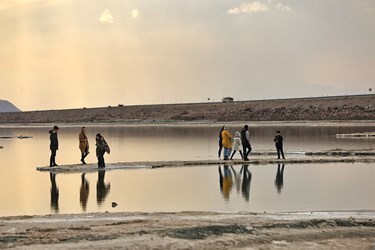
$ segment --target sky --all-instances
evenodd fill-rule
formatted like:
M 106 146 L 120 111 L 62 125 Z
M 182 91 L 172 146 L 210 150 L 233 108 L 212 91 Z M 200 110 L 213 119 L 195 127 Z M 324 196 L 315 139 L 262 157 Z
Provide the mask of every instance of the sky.
M 255 1 L 219 0 L 18 0 L 0 0 L 0 99 L 8 100 L 24 111 L 124 105 L 205 102 L 221 101 L 222 97 L 230 96 L 237 100 L 265 99 L 369 93 L 369 88 L 375 89 L 375 0 L 259 0 Z

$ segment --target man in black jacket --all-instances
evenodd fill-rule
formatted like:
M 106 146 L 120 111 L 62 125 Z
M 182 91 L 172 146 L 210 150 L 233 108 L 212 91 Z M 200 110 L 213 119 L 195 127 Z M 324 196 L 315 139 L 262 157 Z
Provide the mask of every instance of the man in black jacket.
M 277 151 L 278 157 L 279 160 L 280 158 L 280 153 L 282 157 L 284 159 L 285 159 L 283 149 L 283 138 L 279 130 L 278 132 L 277 130 L 274 140 Z
M 50 148 L 51 152 L 50 163 L 50 167 L 57 166 L 56 161 L 55 163 L 56 152 L 58 149 L 58 141 L 57 132 L 59 129 L 59 127 L 58 126 L 54 126 L 53 128 L 54 129 L 49 131 L 50 135 Z
M 248 129 L 248 125 L 245 125 L 243 129 L 241 131 L 241 140 L 243 148 L 244 160 L 246 161 L 250 160 L 248 158 L 248 156 L 252 150 L 250 142 L 250 137 Z

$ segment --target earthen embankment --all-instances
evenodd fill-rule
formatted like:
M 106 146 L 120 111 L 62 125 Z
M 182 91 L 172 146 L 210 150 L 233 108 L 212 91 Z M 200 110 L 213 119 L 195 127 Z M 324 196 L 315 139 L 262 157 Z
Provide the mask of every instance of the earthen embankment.
M 0 113 L 0 123 L 52 123 L 119 122 L 138 121 L 142 122 L 185 121 L 308 121 L 336 121 L 343 120 L 347 121 L 354 120 L 375 120 L 375 95 L 358 95 L 354 96 L 343 96 L 287 99 L 259 100 L 247 101 L 238 101 L 230 103 L 207 103 L 173 104 L 143 105 L 123 106 L 96 108 L 88 108 L 64 110 L 53 110 L 5 113 Z

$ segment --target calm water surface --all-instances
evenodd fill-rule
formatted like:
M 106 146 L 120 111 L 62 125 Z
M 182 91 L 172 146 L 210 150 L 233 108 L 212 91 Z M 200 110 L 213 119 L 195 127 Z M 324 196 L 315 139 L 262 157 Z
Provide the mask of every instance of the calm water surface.
M 10 127 L 2 126 L 0 130 L 0 136 L 32 135 L 33 139 L 0 139 L 0 154 L 3 179 L 0 183 L 0 216 L 60 213 L 146 211 L 252 211 L 256 212 L 273 211 L 345 210 L 360 209 L 375 209 L 375 199 L 372 192 L 375 188 L 375 168 L 373 164 L 357 163 L 353 164 L 263 165 L 227 165 L 150 169 L 120 170 L 82 174 L 52 174 L 35 171 L 36 166 L 47 166 L 49 162 L 49 127 Z M 174 160 L 217 159 L 217 141 L 219 125 L 209 126 L 150 126 L 86 126 L 92 153 L 87 157 L 87 162 L 96 163 L 94 139 L 95 134 L 99 132 L 104 135 L 111 147 L 111 155 L 105 156 L 107 162 Z M 336 139 L 335 133 L 344 133 L 375 131 L 375 126 L 278 126 L 250 126 L 252 146 L 255 151 L 274 150 L 273 138 L 275 129 L 280 129 L 284 136 L 286 152 L 322 150 L 339 148 L 348 149 L 368 149 L 375 148 L 375 141 L 367 139 Z M 57 154 L 57 164 L 79 163 L 78 134 L 81 126 L 60 127 L 59 135 L 60 148 Z M 240 127 L 228 127 L 232 133 L 239 131 Z M 118 207 L 112 208 L 112 202 L 118 203 Z

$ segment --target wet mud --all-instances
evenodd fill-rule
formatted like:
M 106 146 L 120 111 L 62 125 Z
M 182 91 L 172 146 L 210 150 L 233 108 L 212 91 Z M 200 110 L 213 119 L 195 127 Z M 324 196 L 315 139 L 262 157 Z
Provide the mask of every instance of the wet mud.
M 112 163 L 106 164 L 106 168 L 99 169 L 96 164 L 90 164 L 84 165 L 80 164 L 68 165 L 64 165 L 53 167 L 37 167 L 37 171 L 60 172 L 67 172 L 65 173 L 74 172 L 86 172 L 102 170 L 130 169 L 145 168 L 156 168 L 171 167 L 192 166 L 216 165 L 225 164 L 230 164 L 234 165 L 239 164 L 252 164 L 256 165 L 263 164 L 298 164 L 321 163 L 327 163 L 350 162 L 348 163 L 361 162 L 368 163 L 375 162 L 375 150 L 327 150 L 329 151 L 304 152 L 304 154 L 297 157 L 293 157 L 286 155 L 286 159 L 279 159 L 271 158 L 268 152 L 263 154 L 257 153 L 254 157 L 250 157 L 250 161 L 245 161 L 241 159 L 231 160 L 223 161 L 225 160 L 206 160 L 184 161 L 158 161 L 136 162 L 130 162 Z

